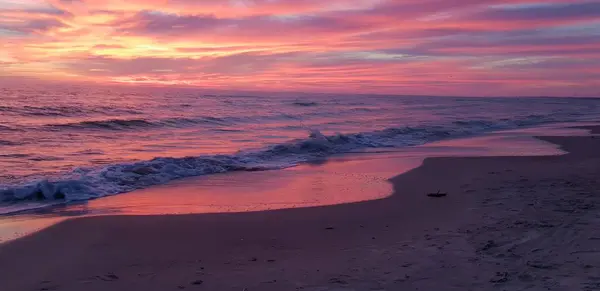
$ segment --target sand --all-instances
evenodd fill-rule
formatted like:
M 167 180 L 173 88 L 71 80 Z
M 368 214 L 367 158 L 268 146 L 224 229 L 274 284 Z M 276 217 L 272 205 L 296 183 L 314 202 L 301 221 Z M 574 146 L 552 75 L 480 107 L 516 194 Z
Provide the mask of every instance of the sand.
M 385 199 L 341 205 L 245 213 L 207 214 L 171 216 L 112 216 L 80 218 L 66 221 L 34 234 L 0 246 L 0 290 L 249 290 L 600 290 L 600 200 L 598 176 L 600 172 L 600 138 L 590 137 L 542 137 L 547 141 L 558 144 L 570 153 L 562 156 L 524 157 L 428 158 L 422 166 L 392 179 L 395 194 Z M 426 195 L 439 190 L 449 195 L 434 199 Z

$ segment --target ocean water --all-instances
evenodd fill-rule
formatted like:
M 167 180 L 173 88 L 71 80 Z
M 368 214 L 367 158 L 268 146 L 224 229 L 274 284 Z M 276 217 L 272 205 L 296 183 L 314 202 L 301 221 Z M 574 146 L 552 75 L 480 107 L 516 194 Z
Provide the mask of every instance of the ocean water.
M 217 93 L 194 89 L 114 87 L 55 86 L 45 87 L 13 87 L 0 89 L 0 212 L 5 214 L 58 203 L 93 199 L 166 183 L 175 179 L 235 171 L 255 171 L 285 168 L 335 155 L 371 151 L 389 151 L 451 138 L 482 135 L 491 131 L 521 128 L 551 123 L 599 120 L 600 116 L 600 99 L 556 98 L 467 98 L 445 97 L 308 94 L 240 93 Z

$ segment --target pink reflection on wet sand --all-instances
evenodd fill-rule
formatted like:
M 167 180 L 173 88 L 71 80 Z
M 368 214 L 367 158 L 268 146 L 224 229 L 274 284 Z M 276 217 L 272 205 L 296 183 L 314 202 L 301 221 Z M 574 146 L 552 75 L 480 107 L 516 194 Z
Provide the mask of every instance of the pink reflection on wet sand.
M 147 215 L 259 211 L 350 203 L 383 198 L 393 194 L 392 186 L 387 180 L 417 167 L 428 157 L 509 156 L 554 155 L 565 154 L 556 145 L 533 138 L 531 135 L 588 135 L 585 130 L 568 129 L 562 128 L 546 128 L 535 131 L 530 130 L 499 132 L 480 137 L 451 140 L 433 143 L 423 146 L 405 148 L 391 152 L 355 154 L 351 156 L 338 156 L 325 162 L 309 164 L 283 170 L 256 172 L 239 172 L 184 179 L 164 185 L 91 201 L 84 203 L 51 208 L 43 214 L 25 215 L 0 219 L 0 242 L 16 238 L 22 236 L 70 217 L 97 215 Z
M 389 163 L 382 157 L 373 157 L 369 159 L 347 160 L 342 159 L 330 161 L 323 165 L 305 165 L 285 170 L 261 172 L 241 172 L 186 179 L 164 185 L 107 198 L 95 200 L 81 206 L 84 211 L 94 214 L 175 214 L 259 211 L 290 208 L 331 205 L 384 198 L 392 193 L 392 188 L 387 179 L 418 166 L 422 162 L 420 158 L 405 159 Z

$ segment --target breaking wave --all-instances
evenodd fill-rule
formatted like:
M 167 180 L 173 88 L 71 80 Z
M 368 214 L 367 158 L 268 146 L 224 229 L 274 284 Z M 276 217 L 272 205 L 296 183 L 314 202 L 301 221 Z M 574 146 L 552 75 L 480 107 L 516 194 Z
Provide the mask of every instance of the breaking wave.
M 508 129 L 526 125 L 539 124 L 544 118 L 535 117 L 531 119 L 517 121 L 503 120 L 496 122 L 478 120 L 466 121 L 459 121 L 447 126 L 433 126 L 388 128 L 384 130 L 349 134 L 324 135 L 316 130 L 312 130 L 308 138 L 286 142 L 257 150 L 248 150 L 229 155 L 200 156 L 183 158 L 161 157 L 146 161 L 116 164 L 92 168 L 78 168 L 61 176 L 49 179 L 41 179 L 18 184 L 0 185 L 0 201 L 7 203 L 15 203 L 21 201 L 47 200 L 68 202 L 92 199 L 117 194 L 164 183 L 181 178 L 236 171 L 256 171 L 287 168 L 305 162 L 337 154 L 352 152 L 374 148 L 392 148 L 418 145 L 442 139 L 473 135 L 493 130 Z M 113 128 L 127 126 L 151 126 L 150 122 L 133 120 L 114 121 L 86 124 L 77 126 L 109 126 Z

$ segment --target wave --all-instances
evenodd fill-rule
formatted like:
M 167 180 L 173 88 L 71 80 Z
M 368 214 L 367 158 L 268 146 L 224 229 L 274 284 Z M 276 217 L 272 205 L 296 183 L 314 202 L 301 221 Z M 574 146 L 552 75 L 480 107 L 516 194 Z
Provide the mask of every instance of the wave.
M 183 127 L 200 124 L 221 125 L 229 125 L 232 123 L 221 118 L 211 117 L 203 117 L 201 118 L 169 118 L 155 121 L 151 121 L 144 119 L 119 119 L 97 120 L 76 122 L 59 124 L 48 124 L 47 127 L 60 128 L 85 129 L 123 130 L 130 129 L 161 127 Z
M 117 115 L 127 114 L 138 115 L 143 113 L 140 111 L 128 108 L 119 108 L 104 106 L 91 109 L 89 108 L 84 108 L 76 106 L 58 106 L 54 107 L 48 106 L 41 107 L 37 106 L 31 106 L 26 106 L 13 107 L 7 106 L 0 106 L 0 112 L 5 112 L 14 113 L 22 116 L 37 117 L 78 117 L 99 114 L 103 115 L 110 114 L 119 114 Z
M 0 131 L 19 131 L 19 129 L 12 127 L 1 125 L 0 126 Z
M 20 110 L 23 115 L 36 116 L 47 116 L 51 117 L 60 116 L 68 117 L 73 116 L 79 116 L 85 114 L 85 110 L 81 109 L 82 108 L 64 106 L 58 107 L 41 107 L 29 106 L 25 106 Z
M 292 105 L 306 107 L 318 106 L 319 104 L 317 102 L 301 101 L 295 101 L 297 102 L 293 102 Z
M 32 181 L 25 183 L 0 186 L 0 201 L 11 203 L 35 200 L 58 200 L 67 202 L 85 200 L 132 191 L 154 185 L 163 184 L 175 179 L 235 171 L 256 171 L 287 168 L 301 163 L 319 159 L 336 154 L 355 152 L 378 148 L 393 148 L 418 145 L 447 138 L 460 137 L 478 134 L 491 130 L 508 129 L 540 122 L 545 120 L 535 116 L 536 118 L 516 121 L 504 120 L 494 122 L 482 120 L 458 121 L 446 126 L 432 126 L 389 128 L 377 131 L 348 134 L 324 135 L 316 130 L 312 130 L 308 138 L 270 146 L 262 149 L 241 151 L 235 154 L 178 158 L 166 157 L 156 158 L 152 160 L 118 164 L 92 168 L 79 168 L 61 176 L 50 179 Z M 149 122 L 127 121 L 111 121 L 100 126 L 146 126 Z
M 148 127 L 153 125 L 152 123 L 142 119 L 112 119 L 108 120 L 87 121 L 68 123 L 47 125 L 51 127 L 70 128 L 78 128 L 82 129 L 87 128 L 93 128 L 110 129 L 117 130 L 130 127 Z
M 0 146 L 12 146 L 21 145 L 21 143 L 18 143 L 10 141 L 4 140 L 0 140 Z
M 19 115 L 26 116 L 45 116 L 52 117 L 61 116 L 68 117 L 75 116 L 79 116 L 85 113 L 85 110 L 77 107 L 64 106 L 52 107 L 23 106 L 15 107 L 4 106 L 0 106 L 0 111 L 4 112 L 15 113 Z
M 320 117 L 328 114 L 316 112 L 311 113 L 306 113 L 293 115 L 284 113 L 272 115 L 240 116 L 233 116 L 215 117 L 211 116 L 193 117 L 174 117 L 152 120 L 142 118 L 122 119 L 111 119 L 89 120 L 65 123 L 50 123 L 45 125 L 44 128 L 65 129 L 73 129 L 78 130 L 87 129 L 120 130 L 167 127 L 172 128 L 181 128 L 200 125 L 221 126 L 231 126 L 237 124 L 242 124 L 264 122 L 283 120 L 301 120 L 313 117 Z

